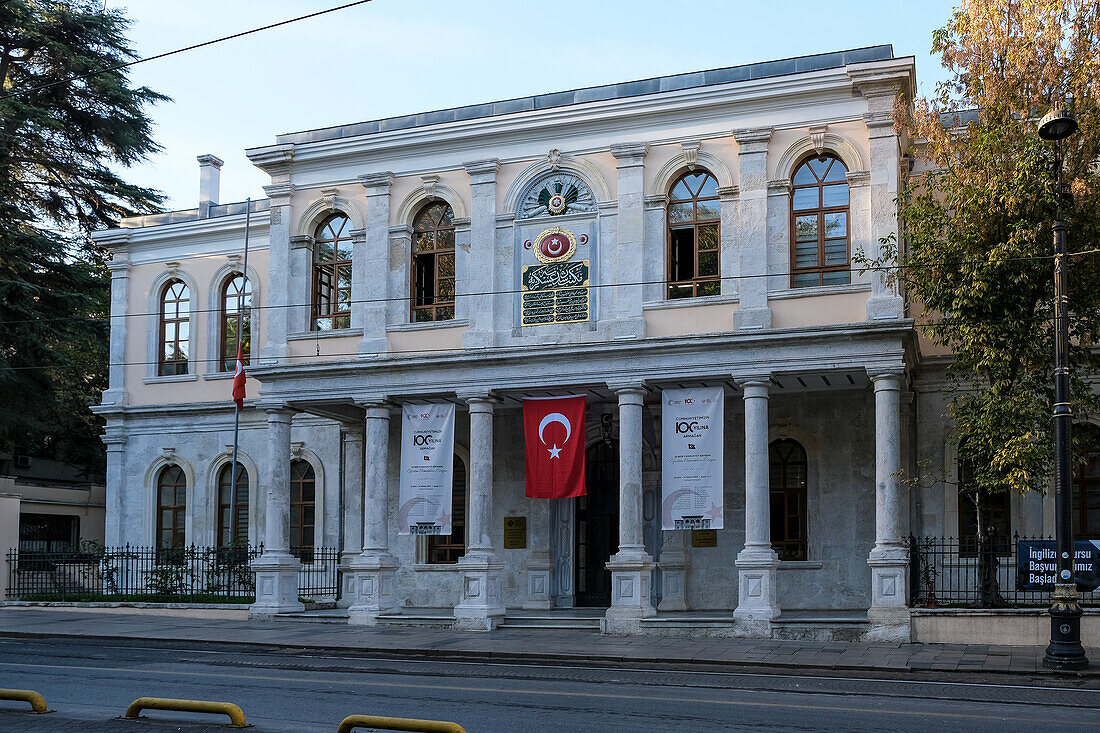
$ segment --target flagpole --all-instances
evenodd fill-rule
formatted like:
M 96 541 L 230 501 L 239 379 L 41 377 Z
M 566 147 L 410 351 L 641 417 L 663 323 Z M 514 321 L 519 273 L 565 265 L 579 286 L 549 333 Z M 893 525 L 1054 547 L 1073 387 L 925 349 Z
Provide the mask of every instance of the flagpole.
M 230 498 L 231 512 L 230 516 L 229 537 L 231 547 L 236 538 L 235 533 L 237 526 L 237 475 L 239 440 L 239 425 L 241 408 L 235 401 L 233 449 L 231 473 Z M 242 353 L 243 331 L 243 314 L 245 294 L 248 289 L 248 252 L 251 205 L 250 196 L 246 201 L 246 212 L 244 250 L 241 290 L 238 294 L 238 304 L 236 338 L 238 345 L 238 354 Z

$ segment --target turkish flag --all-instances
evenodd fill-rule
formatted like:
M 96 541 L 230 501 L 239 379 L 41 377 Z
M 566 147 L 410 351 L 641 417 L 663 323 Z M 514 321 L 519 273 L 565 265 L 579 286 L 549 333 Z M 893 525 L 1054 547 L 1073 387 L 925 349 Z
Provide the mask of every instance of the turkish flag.
M 581 395 L 557 398 L 524 398 L 523 404 L 526 469 L 526 496 L 530 498 L 565 498 L 585 495 L 585 455 L 584 446 L 586 397 Z
M 233 400 L 236 404 L 238 410 L 242 410 L 245 397 L 246 376 L 244 371 L 243 360 L 243 351 L 241 345 L 239 345 L 236 360 L 236 368 L 233 380 L 232 393 Z

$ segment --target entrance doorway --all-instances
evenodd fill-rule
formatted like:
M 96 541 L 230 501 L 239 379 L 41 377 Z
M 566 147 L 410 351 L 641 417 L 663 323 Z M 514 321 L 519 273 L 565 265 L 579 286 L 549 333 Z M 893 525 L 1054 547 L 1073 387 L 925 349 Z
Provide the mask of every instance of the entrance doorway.
M 586 449 L 586 496 L 576 498 L 575 531 L 575 605 L 579 607 L 608 607 L 611 603 L 611 574 L 606 568 L 606 563 L 618 548 L 619 480 L 619 440 L 599 441 Z

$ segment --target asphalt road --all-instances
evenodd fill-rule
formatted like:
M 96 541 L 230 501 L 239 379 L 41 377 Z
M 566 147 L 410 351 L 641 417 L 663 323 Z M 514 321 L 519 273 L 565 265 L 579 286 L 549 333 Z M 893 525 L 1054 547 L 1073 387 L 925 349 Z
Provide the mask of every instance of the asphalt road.
M 126 646 L 108 643 L 0 639 L 0 687 L 36 689 L 43 694 L 54 713 L 38 717 L 24 712 L 25 704 L 0 701 L 0 731 L 143 731 L 222 731 L 223 718 L 151 711 L 146 721 L 116 720 L 129 703 L 141 695 L 227 701 L 240 705 L 257 733 L 330 733 L 344 716 L 354 713 L 450 720 L 460 723 L 470 733 L 608 733 L 654 731 L 710 732 L 715 731 L 964 731 L 968 733 L 1100 729 L 1100 692 L 1083 682 L 998 678 L 953 682 L 767 674 L 446 662 L 303 655 L 297 652 L 227 653 L 185 647 Z

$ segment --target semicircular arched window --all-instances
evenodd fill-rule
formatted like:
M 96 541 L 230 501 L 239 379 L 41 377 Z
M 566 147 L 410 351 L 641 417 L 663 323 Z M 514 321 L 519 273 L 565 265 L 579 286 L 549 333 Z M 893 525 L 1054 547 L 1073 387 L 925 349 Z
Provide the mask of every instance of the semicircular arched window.
M 312 330 L 323 331 L 349 328 L 351 316 L 352 251 L 351 224 L 350 219 L 342 213 L 336 213 L 325 219 L 318 228 L 314 237 L 312 323 Z
M 189 353 L 190 302 L 189 289 L 183 281 L 173 278 L 163 288 L 160 301 L 159 355 L 158 374 L 162 376 L 184 375 L 188 373 Z
M 236 273 L 223 282 L 220 301 L 221 311 L 220 353 L 221 351 L 220 372 L 235 372 L 236 357 L 239 343 L 242 351 L 242 363 L 248 365 L 250 356 L 252 288 L 251 283 L 241 273 Z
M 798 441 L 789 438 L 772 441 L 769 447 L 770 505 L 771 537 L 772 545 L 781 561 L 806 560 L 808 556 L 807 521 L 807 480 L 808 468 L 806 451 Z
M 708 171 L 698 169 L 684 174 L 671 187 L 667 212 L 668 232 L 668 298 L 672 299 L 721 294 L 720 264 L 720 213 L 717 181 Z
M 173 464 L 164 467 L 157 476 L 157 513 L 156 528 L 157 550 L 165 550 L 180 549 L 186 546 L 185 528 L 186 502 L 186 479 L 182 468 L 178 465 Z
M 244 466 L 237 462 L 234 490 L 233 464 L 228 463 L 220 469 L 218 480 L 218 527 L 217 546 L 222 547 L 229 547 L 248 542 L 249 476 Z
M 455 236 L 454 213 L 450 205 L 442 201 L 434 201 L 423 207 L 414 219 L 412 248 L 411 287 L 411 321 L 416 322 L 441 321 L 455 319 Z
M 792 194 L 791 287 L 805 287 L 847 284 L 851 281 L 850 251 L 848 170 L 838 158 L 829 154 L 810 156 L 801 163 L 792 179 Z
M 316 478 L 314 468 L 307 460 L 293 460 L 290 469 L 290 554 L 297 556 L 304 564 L 313 562 L 316 498 Z

